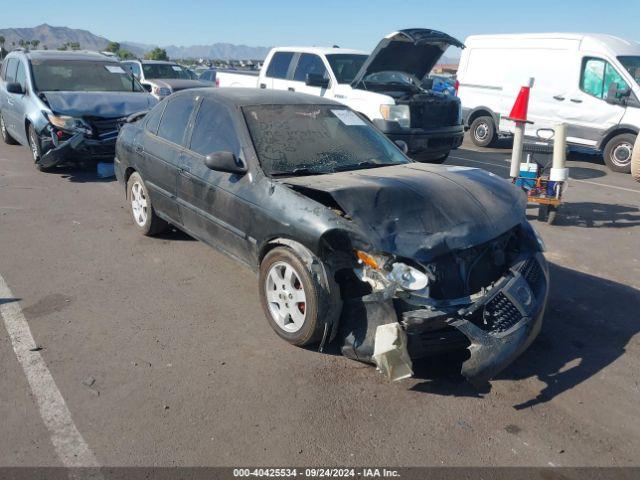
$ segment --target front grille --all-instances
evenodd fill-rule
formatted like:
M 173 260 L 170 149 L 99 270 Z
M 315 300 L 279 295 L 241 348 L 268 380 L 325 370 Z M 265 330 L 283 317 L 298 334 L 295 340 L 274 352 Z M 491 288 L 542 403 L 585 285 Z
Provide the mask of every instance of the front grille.
M 521 320 L 522 316 L 516 306 L 500 291 L 486 306 L 483 313 L 483 321 L 481 327 L 485 330 L 496 332 L 503 332 L 508 330 L 514 325 Z
M 534 258 L 530 258 L 518 267 L 518 271 L 527 282 L 536 296 L 539 294 L 544 281 L 544 275 L 538 261 Z
M 409 101 L 412 128 L 433 128 L 449 126 L 454 126 L 458 124 L 459 105 L 449 97 L 444 98 L 428 95 L 416 95 Z
M 120 118 L 110 118 L 92 119 L 88 120 L 89 124 L 91 125 L 94 136 L 98 137 L 105 134 L 116 132 L 118 131 L 120 127 L 125 121 L 125 116 Z

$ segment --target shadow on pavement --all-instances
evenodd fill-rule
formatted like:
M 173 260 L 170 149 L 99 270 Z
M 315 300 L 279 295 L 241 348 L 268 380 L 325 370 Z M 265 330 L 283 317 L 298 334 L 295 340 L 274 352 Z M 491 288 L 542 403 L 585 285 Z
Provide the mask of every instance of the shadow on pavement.
M 562 226 L 576 226 L 590 228 L 625 228 L 640 226 L 640 208 L 630 205 L 606 204 L 594 202 L 569 202 L 562 205 L 558 211 L 555 225 Z
M 21 299 L 19 298 L 0 298 L 0 305 L 17 302 L 21 301 Z
M 113 182 L 116 180 L 115 176 L 104 178 L 98 176 L 97 168 L 95 163 L 90 163 L 86 164 L 82 164 L 77 166 L 68 166 L 58 167 L 52 170 L 49 174 L 59 175 L 63 178 L 75 183 L 106 183 Z
M 171 241 L 195 241 L 197 240 L 186 233 L 176 227 L 170 226 L 167 230 L 154 236 L 156 238 Z
M 594 376 L 623 355 L 630 339 L 640 331 L 640 291 L 632 287 L 555 265 L 550 263 L 551 290 L 542 332 L 530 348 L 502 373 L 498 376 L 499 380 L 523 380 L 534 377 L 546 385 L 535 397 L 513 407 L 518 410 L 547 402 Z M 427 393 L 451 396 L 481 397 L 484 392 L 475 390 L 458 372 L 464 357 L 435 357 L 415 366 L 416 378 L 426 380 L 411 389 Z

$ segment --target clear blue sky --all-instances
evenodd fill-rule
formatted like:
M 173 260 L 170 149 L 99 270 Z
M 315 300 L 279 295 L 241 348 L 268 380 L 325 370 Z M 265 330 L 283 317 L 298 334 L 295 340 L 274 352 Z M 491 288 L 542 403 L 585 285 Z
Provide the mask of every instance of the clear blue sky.
M 421 27 L 443 30 L 463 40 L 467 35 L 481 33 L 572 31 L 609 33 L 640 42 L 640 0 L 609 2 L 602 0 L 515 0 L 511 1 L 413 0 L 342 0 L 262 0 L 203 1 L 191 0 L 156 0 L 152 1 L 120 0 L 67 0 L 60 2 L 25 0 L 0 0 L 0 27 L 30 27 L 45 23 L 52 25 L 86 29 L 113 40 L 166 45 L 188 45 L 226 42 L 258 46 L 291 45 L 333 45 L 370 50 L 383 35 L 400 28 Z

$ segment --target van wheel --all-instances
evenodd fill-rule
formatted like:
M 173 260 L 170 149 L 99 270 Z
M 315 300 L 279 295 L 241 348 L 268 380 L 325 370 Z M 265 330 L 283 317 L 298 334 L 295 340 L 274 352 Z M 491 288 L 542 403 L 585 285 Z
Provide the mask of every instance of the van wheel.
M 626 133 L 615 136 L 606 144 L 603 154 L 604 160 L 608 168 L 615 172 L 626 173 L 630 173 L 631 169 L 631 161 L 633 146 L 636 139 L 635 135 Z
M 146 186 L 140 175 L 135 171 L 130 177 L 127 183 L 127 199 L 130 205 L 132 217 L 137 228 L 146 236 L 152 236 L 163 231 L 168 227 L 168 223 L 157 216 L 154 209 Z
M 496 127 L 493 118 L 489 116 L 482 116 L 477 118 L 471 123 L 470 130 L 471 139 L 474 144 L 479 147 L 490 147 L 495 141 L 497 136 L 496 131 Z
M 5 144 L 11 145 L 15 145 L 18 143 L 8 132 L 2 115 L 0 112 L 0 132 L 3 140 Z
M 40 138 L 32 124 L 29 124 L 28 131 L 28 141 L 34 163 L 37 170 L 43 172 L 48 172 L 53 169 L 50 167 L 43 167 L 40 162 L 42 155 L 42 150 L 41 145 Z

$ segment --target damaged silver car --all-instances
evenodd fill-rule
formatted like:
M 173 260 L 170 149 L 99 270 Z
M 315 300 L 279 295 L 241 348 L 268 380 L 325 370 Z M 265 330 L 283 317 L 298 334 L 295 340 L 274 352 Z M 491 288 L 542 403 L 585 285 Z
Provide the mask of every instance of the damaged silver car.
M 113 58 L 93 52 L 17 51 L 9 54 L 4 60 L 0 74 L 0 129 L 4 142 L 8 144 L 22 144 L 30 148 L 36 167 L 40 170 L 48 170 L 55 166 L 82 161 L 112 161 L 119 127 L 129 115 L 149 109 L 158 102 Z
M 528 346 L 540 330 L 548 291 L 548 273 L 541 242 L 525 217 L 526 195 L 510 183 L 480 169 L 415 163 L 403 154 L 402 150 L 357 113 L 337 102 L 297 93 L 246 89 L 197 89 L 177 93 L 160 103 L 143 119 L 123 126 L 117 141 L 116 174 L 124 188 L 135 226 L 143 233 L 152 236 L 172 224 L 258 271 L 260 297 L 267 320 L 278 335 L 295 345 L 339 343 L 343 353 L 350 358 L 375 364 L 392 379 L 408 377 L 415 359 L 452 349 L 468 349 L 469 357 L 462 366 L 462 374 L 473 383 L 483 383 L 504 368 Z

